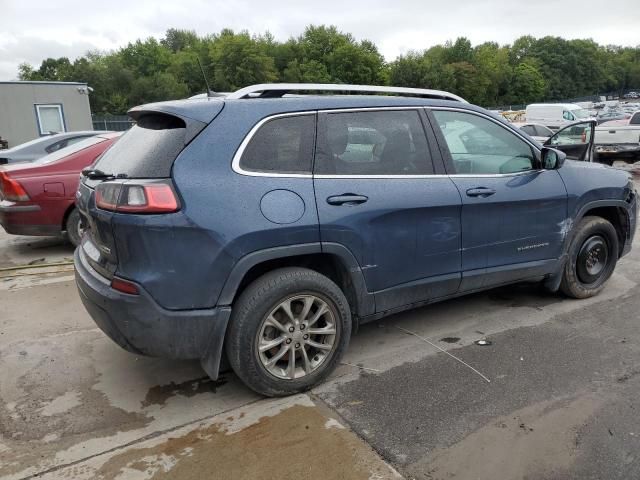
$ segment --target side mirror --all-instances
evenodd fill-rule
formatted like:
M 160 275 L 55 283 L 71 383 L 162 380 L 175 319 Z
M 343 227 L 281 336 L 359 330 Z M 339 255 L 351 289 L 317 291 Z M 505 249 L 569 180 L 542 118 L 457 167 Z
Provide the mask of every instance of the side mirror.
M 558 169 L 562 167 L 566 159 L 566 154 L 559 150 L 547 147 L 543 147 L 541 151 L 541 158 L 542 168 L 548 170 Z

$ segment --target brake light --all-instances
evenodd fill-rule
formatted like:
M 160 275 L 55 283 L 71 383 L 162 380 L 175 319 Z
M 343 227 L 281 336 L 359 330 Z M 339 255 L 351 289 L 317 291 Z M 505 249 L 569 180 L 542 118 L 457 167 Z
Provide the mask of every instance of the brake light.
M 111 282 L 111 287 L 116 290 L 126 294 L 135 295 L 139 295 L 139 291 L 136 285 L 129 281 L 116 277 L 114 277 Z
M 22 185 L 16 180 L 9 177 L 6 172 L 0 172 L 0 192 L 2 192 L 2 195 L 6 200 L 23 202 L 25 201 L 29 201 L 30 199 L 27 193 Z
M 96 205 L 101 209 L 124 213 L 170 213 L 179 210 L 179 205 L 177 197 L 170 183 L 164 181 L 160 182 L 104 182 L 96 187 Z

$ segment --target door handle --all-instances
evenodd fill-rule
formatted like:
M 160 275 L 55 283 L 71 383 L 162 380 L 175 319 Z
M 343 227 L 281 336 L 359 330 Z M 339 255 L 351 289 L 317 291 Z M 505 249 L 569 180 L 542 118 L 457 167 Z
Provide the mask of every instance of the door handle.
M 490 188 L 484 187 L 479 187 L 477 188 L 473 188 L 466 191 L 467 196 L 472 197 L 480 197 L 485 198 L 490 196 L 496 193 L 496 190 Z
M 346 193 L 341 195 L 331 196 L 326 199 L 327 203 L 331 205 L 356 205 L 364 203 L 368 200 L 368 196 L 354 194 L 350 193 Z

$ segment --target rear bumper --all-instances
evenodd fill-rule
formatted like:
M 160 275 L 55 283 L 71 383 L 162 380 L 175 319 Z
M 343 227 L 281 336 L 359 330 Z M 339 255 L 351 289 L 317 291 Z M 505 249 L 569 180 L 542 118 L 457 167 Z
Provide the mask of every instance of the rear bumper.
M 158 305 L 152 297 L 139 286 L 140 295 L 128 295 L 112 289 L 107 279 L 98 274 L 88 263 L 81 248 L 77 248 L 74 257 L 76 283 L 84 306 L 100 329 L 116 343 L 124 349 L 132 353 L 158 357 L 181 359 L 201 359 L 211 366 L 206 372 L 213 377 L 217 376 L 222 355 L 225 332 L 231 311 L 230 307 L 222 307 L 203 310 L 185 310 L 177 311 L 167 310 Z
M 41 207 L 37 205 L 20 205 L 3 199 L 0 203 L 0 224 L 8 234 L 22 235 L 43 236 L 53 236 L 60 235 L 61 231 L 60 225 L 42 225 L 38 223 L 41 221 L 40 215 Z
M 598 153 L 621 153 L 623 152 L 636 153 L 640 152 L 640 144 L 636 143 L 632 143 L 630 144 L 605 144 L 595 145 L 595 148 Z

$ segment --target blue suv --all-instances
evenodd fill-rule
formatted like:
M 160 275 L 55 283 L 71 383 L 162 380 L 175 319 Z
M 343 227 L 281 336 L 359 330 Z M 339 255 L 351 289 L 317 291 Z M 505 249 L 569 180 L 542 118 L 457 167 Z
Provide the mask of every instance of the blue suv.
M 75 255 L 76 280 L 83 303 L 99 327 L 121 347 L 136 354 L 198 360 L 214 380 L 226 362 L 251 389 L 271 397 L 302 391 L 321 381 L 334 369 L 358 325 L 428 303 L 520 281 L 537 281 L 577 299 L 597 295 L 613 272 L 617 260 L 630 251 L 636 224 L 636 193 L 628 173 L 592 162 L 594 121 L 574 124 L 558 132 L 543 146 L 503 119 L 443 91 L 350 85 L 270 84 L 247 87 L 224 97 L 156 103 L 131 109 L 136 124 L 83 175 L 77 198 L 86 231 Z

